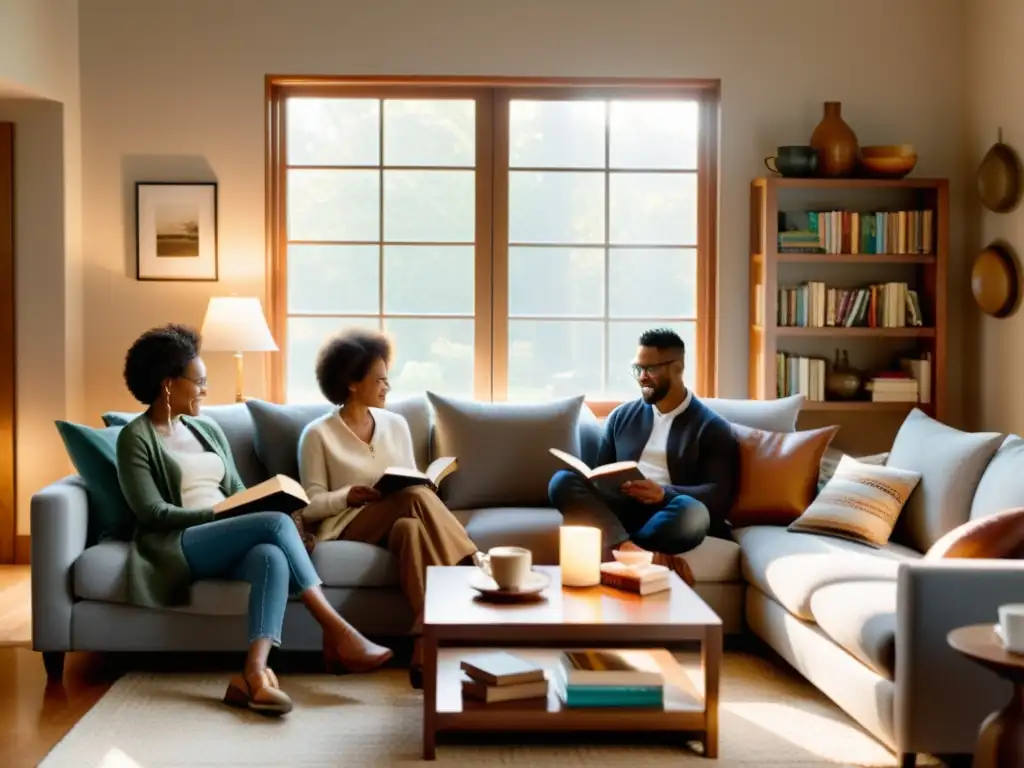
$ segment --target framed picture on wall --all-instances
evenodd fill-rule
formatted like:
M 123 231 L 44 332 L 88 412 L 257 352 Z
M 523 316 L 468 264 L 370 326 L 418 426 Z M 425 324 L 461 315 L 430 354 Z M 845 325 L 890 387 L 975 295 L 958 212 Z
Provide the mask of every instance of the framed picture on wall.
M 172 281 L 215 281 L 219 279 L 217 224 L 217 182 L 137 182 L 136 190 L 137 280 Z

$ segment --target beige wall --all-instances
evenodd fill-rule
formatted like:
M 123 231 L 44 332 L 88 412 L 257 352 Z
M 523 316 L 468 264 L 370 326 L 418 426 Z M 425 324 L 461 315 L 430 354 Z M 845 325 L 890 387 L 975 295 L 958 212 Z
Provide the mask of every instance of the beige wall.
M 967 172 L 973 174 L 988 148 L 997 140 L 999 127 L 1003 129 L 1003 140 L 1024 154 L 1024 82 L 1021 78 L 1020 46 L 1024 35 L 1024 5 L 1017 0 L 973 0 L 968 6 L 967 41 Z M 972 424 L 982 429 L 1024 433 L 1024 313 L 1018 310 L 1008 318 L 996 319 L 980 314 L 969 295 L 969 283 L 965 283 L 963 291 L 968 334 L 978 343 L 966 345 L 964 362 L 966 399 Z M 967 200 L 968 255 L 972 255 L 993 240 L 1004 240 L 1019 254 L 1024 254 L 1024 208 L 1006 214 L 992 213 L 981 206 L 971 186 Z
M 33 491 L 70 471 L 69 462 L 53 423 L 58 418 L 81 418 L 83 400 L 84 314 L 81 269 L 81 136 L 79 94 L 78 0 L 3 0 L 0 4 L 0 120 L 15 122 L 16 287 L 17 401 L 16 436 L 18 534 L 29 533 L 29 503 Z

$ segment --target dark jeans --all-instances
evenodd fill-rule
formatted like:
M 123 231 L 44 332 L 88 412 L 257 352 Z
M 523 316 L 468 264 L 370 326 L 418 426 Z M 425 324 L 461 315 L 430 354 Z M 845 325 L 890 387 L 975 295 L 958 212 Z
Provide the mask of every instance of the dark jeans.
M 658 505 L 647 504 L 627 498 L 618 498 L 594 491 L 579 475 L 567 470 L 561 470 L 554 475 L 549 485 L 550 502 L 562 513 L 566 525 L 585 525 L 601 529 L 603 547 L 607 552 L 630 540 L 640 547 L 649 551 L 673 555 L 684 553 L 698 546 L 710 532 L 712 526 L 709 511 L 703 503 L 689 496 L 680 495 Z

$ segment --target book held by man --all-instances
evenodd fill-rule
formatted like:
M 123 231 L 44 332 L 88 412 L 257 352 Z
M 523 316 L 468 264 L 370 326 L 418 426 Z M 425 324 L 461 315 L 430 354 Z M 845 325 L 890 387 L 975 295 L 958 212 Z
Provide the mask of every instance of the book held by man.
M 398 467 L 394 466 L 386 468 L 384 473 L 373 487 L 385 496 L 410 487 L 424 485 L 437 492 L 442 481 L 459 467 L 456 457 L 439 457 L 432 462 L 425 471 L 420 471 L 414 468 Z
M 566 452 L 556 448 L 549 448 L 549 452 L 599 491 L 609 495 L 621 495 L 621 487 L 625 482 L 646 479 L 637 463 L 633 461 L 623 461 L 611 463 L 592 468 L 580 459 Z
M 309 500 L 302 486 L 292 478 L 279 474 L 265 481 L 233 495 L 213 507 L 215 513 L 218 518 L 223 518 L 263 511 L 271 511 L 289 514 L 303 508 L 309 504 Z

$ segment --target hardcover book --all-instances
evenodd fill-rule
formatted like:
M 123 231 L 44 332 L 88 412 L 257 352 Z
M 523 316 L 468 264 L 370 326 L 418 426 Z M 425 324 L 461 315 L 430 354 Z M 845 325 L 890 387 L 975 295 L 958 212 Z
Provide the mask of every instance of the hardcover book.
M 441 457 L 436 459 L 422 472 L 414 468 L 394 467 L 387 467 L 384 473 L 373 487 L 385 496 L 406 488 L 424 484 L 436 492 L 444 479 L 458 468 L 457 458 L 451 457 Z
M 303 508 L 309 504 L 309 500 L 302 486 L 292 478 L 280 474 L 229 497 L 212 508 L 218 518 L 223 518 L 263 511 L 271 511 L 289 514 Z
M 559 449 L 549 447 L 549 452 L 593 487 L 603 493 L 614 496 L 622 496 L 621 487 L 625 482 L 641 480 L 645 478 L 637 463 L 633 461 L 624 461 L 607 464 L 592 468 L 580 459 Z
M 491 653 L 477 655 L 461 661 L 460 667 L 471 679 L 488 686 L 502 686 L 535 683 L 547 680 L 542 668 L 508 652 L 498 651 Z

